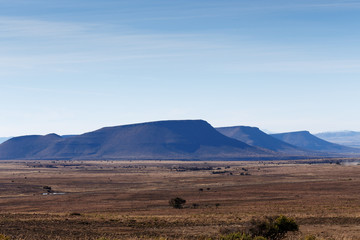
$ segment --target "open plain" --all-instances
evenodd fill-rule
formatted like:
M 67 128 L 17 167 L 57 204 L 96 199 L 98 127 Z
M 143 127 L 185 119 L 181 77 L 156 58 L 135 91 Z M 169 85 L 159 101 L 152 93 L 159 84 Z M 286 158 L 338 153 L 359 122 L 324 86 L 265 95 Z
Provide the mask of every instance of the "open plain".
M 267 216 L 282 215 L 294 218 L 300 227 L 300 232 L 287 236 L 288 239 L 299 239 L 311 235 L 324 239 L 360 239 L 360 166 L 355 162 L 344 164 L 336 164 L 336 159 L 330 162 L 324 161 L 234 162 L 192 162 L 158 161 L 13 161 L 0 162 L 0 233 L 13 239 L 178 239 L 216 239 L 222 234 L 245 229 L 251 219 Z M 175 209 L 169 206 L 169 199 L 179 196 L 187 201 L 183 209 Z

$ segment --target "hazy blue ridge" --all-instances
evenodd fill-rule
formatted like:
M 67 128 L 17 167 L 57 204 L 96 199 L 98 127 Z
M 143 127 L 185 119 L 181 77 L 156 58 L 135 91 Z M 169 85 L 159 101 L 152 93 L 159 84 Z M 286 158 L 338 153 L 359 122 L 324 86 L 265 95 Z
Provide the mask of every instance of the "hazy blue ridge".
M 275 134 L 271 134 L 271 136 L 288 143 L 298 147 L 312 151 L 315 151 L 329 153 L 354 154 L 360 154 L 360 149 L 353 148 L 329 142 L 319 138 L 313 135 L 307 131 L 300 131 L 296 132 L 292 132 Z
M 285 142 L 267 134 L 256 127 L 242 126 L 235 126 L 231 127 L 226 127 L 216 128 L 218 131 L 226 136 L 242 141 L 250 145 L 267 149 L 277 152 L 285 153 L 291 155 L 313 155 L 314 153 L 305 150 Z
M 360 132 L 352 131 L 339 131 L 337 132 L 326 132 L 315 134 L 315 136 L 316 136 L 327 141 L 339 144 L 350 147 L 360 148 Z

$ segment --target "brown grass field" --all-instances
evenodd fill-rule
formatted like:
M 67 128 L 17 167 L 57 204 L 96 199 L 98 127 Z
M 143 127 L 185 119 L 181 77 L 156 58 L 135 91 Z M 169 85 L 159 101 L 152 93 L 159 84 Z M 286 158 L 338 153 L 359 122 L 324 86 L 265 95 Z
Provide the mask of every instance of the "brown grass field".
M 246 227 L 251 219 L 266 216 L 283 215 L 294 218 L 301 228 L 298 233 L 288 235 L 286 239 L 300 239 L 311 234 L 321 239 L 360 239 L 360 165 L 356 164 L 339 165 L 326 163 L 314 164 L 298 161 L 264 162 L 188 162 L 154 161 L 3 161 L 0 164 L 0 233 L 14 239 L 199 239 L 217 239 L 219 235 L 234 231 L 240 231 Z M 169 206 L 169 199 L 179 196 L 187 200 L 184 209 L 174 209 Z M 51 194 L 44 195 L 47 191 L 44 186 L 52 187 Z

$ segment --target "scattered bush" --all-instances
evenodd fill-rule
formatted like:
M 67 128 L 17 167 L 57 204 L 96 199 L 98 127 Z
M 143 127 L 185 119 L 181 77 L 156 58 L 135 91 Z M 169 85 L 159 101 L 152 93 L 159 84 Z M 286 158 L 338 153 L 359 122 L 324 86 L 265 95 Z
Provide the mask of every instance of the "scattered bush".
M 175 198 L 174 198 L 169 201 L 169 205 L 173 207 L 174 208 L 178 209 L 182 209 L 184 204 L 186 203 L 186 200 L 185 200 L 181 198 L 177 197 Z
M 267 217 L 263 219 L 253 219 L 250 224 L 250 226 L 247 231 L 243 232 L 237 232 L 227 233 L 226 235 L 220 236 L 219 240 L 276 240 L 283 239 L 287 232 L 294 231 L 298 231 L 298 226 L 293 219 L 285 217 L 281 215 L 282 216 L 271 217 Z M 304 240 L 313 240 L 317 239 L 312 237 L 305 238 Z M 226 233 L 226 231 L 222 231 L 222 233 Z
M 251 236 L 244 233 L 240 233 L 241 232 L 237 233 L 233 233 L 223 236 L 220 237 L 220 240 L 253 240 L 253 238 Z
M 220 240 L 265 240 L 267 239 L 261 236 L 251 237 L 253 236 L 244 233 L 240 233 L 240 232 L 238 233 L 234 233 L 230 234 L 220 237 Z
M 257 236 L 252 239 L 254 240 L 268 240 L 264 237 L 260 236 Z
M 266 219 L 260 220 L 252 220 L 251 225 L 249 229 L 250 234 L 253 236 L 261 236 L 267 238 L 265 239 L 274 240 L 283 239 L 288 231 L 298 231 L 299 228 L 296 222 L 292 219 L 281 215 L 282 216 L 272 217 L 267 217 Z
M 195 209 L 199 207 L 199 204 L 195 203 L 194 204 L 193 202 L 192 207 Z
M 316 240 L 317 238 L 313 235 L 307 235 L 309 236 L 305 236 L 304 239 L 305 240 Z
M 45 190 L 49 193 L 51 193 L 52 192 L 52 188 L 49 186 L 43 186 L 44 191 Z
M 81 213 L 76 212 L 72 212 L 71 214 L 70 212 L 70 216 L 81 216 Z

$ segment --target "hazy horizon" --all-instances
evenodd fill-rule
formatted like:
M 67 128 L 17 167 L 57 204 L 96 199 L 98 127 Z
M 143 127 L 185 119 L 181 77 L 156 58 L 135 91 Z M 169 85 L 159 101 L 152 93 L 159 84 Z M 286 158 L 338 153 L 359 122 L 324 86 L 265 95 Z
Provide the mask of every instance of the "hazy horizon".
M 359 131 L 360 113 L 355 110 L 355 104 L 360 101 L 359 89 L 360 61 L 359 27 L 360 23 L 360 3 L 355 1 L 325 0 L 266 1 L 254 0 L 197 1 L 183 0 L 168 1 L 162 0 L 131 0 L 78 1 L 60 0 L 12 1 L 0 0 L 0 60 L 1 112 L 0 137 L 55 133 L 62 135 L 83 133 L 103 127 L 161 120 L 202 119 L 217 127 L 242 125 L 258 127 L 273 132 L 285 132 L 307 130 L 313 133 L 348 130 Z

